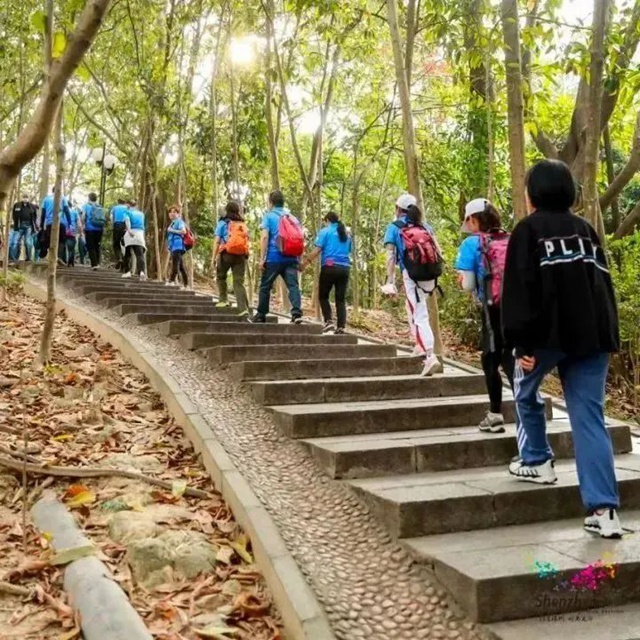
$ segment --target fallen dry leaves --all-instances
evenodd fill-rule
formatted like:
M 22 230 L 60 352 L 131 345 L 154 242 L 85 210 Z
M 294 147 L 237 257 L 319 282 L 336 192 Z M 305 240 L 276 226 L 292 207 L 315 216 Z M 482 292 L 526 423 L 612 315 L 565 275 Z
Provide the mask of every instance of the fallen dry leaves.
M 42 320 L 42 305 L 24 296 L 15 296 L 12 304 L 0 309 L 0 430 L 3 434 L 2 454 L 21 460 L 23 423 L 28 433 L 28 462 L 50 466 L 134 468 L 149 476 L 166 481 L 169 491 L 127 478 L 83 478 L 81 482 L 41 475 L 29 477 L 26 498 L 30 508 L 45 488 L 52 487 L 96 545 L 98 558 L 104 561 L 158 640 L 196 640 L 200 638 L 276 640 L 281 637 L 278 618 L 252 555 L 250 541 L 241 530 L 184 436 L 144 377 L 121 358 L 117 351 L 62 315 L 56 319 L 52 364 L 39 372 L 31 367 L 38 349 Z M 73 640 L 81 637 L 80 627 L 62 587 L 63 566 L 58 566 L 48 537 L 35 530 L 28 518 L 26 534 L 27 546 L 23 553 L 22 494 L 19 472 L 0 468 L 0 581 L 27 588 L 30 596 L 3 594 L 0 610 L 0 638 L 27 640 Z M 158 508 L 156 524 L 164 530 L 198 531 L 219 549 L 216 564 L 211 574 L 188 580 L 169 575 L 167 581 L 150 591 L 137 584 L 127 563 L 125 547 L 109 539 L 107 521 L 111 514 L 124 510 L 135 512 Z M 186 486 L 207 491 L 209 499 L 184 497 Z

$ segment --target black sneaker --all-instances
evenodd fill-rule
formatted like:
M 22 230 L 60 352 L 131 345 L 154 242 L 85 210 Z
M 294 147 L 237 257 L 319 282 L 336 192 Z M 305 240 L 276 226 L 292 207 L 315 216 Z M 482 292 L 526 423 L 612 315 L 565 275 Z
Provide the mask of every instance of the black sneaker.
M 346 330 L 343 328 L 339 327 L 334 331 L 334 335 L 342 335 L 346 334 Z
M 291 323 L 295 324 L 299 324 L 298 325 L 303 323 L 303 319 L 302 316 L 295 316 L 297 317 L 292 317 L 291 322 Z
M 256 313 L 250 321 L 250 322 L 255 323 L 266 323 L 266 317 L 261 314 L 257 313 Z
M 336 329 L 334 324 L 330 321 L 324 323 L 322 332 L 324 333 L 328 333 L 335 330 Z

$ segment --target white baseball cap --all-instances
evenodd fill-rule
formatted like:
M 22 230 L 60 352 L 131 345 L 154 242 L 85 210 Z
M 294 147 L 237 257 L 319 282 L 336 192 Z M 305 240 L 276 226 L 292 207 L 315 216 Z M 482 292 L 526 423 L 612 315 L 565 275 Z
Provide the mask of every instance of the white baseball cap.
M 396 202 L 396 206 L 401 209 L 406 211 L 411 206 L 417 206 L 417 199 L 412 195 L 408 193 L 404 193 L 398 198 Z
M 462 232 L 471 233 L 467 226 L 467 222 L 470 217 L 476 214 L 483 212 L 486 208 L 489 202 L 486 198 L 477 198 L 467 203 L 465 209 L 465 213 L 464 222 L 462 226 Z

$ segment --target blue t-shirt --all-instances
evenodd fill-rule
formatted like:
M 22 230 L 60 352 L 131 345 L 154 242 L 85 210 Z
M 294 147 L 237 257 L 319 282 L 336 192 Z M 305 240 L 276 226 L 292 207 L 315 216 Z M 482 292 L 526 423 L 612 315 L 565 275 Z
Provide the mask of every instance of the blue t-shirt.
M 96 203 L 92 203 L 88 202 L 83 205 L 82 210 L 84 216 L 85 230 L 90 231 L 101 231 L 105 227 L 93 225 L 91 221 L 91 213 L 95 206 L 100 206 Z
M 315 242 L 315 246 L 321 249 L 321 262 L 322 266 L 350 266 L 350 255 L 352 247 L 352 241 L 349 235 L 346 241 L 342 242 L 339 237 L 338 232 L 338 223 L 332 223 L 321 229 L 316 238 Z
M 112 224 L 119 223 L 124 223 L 127 216 L 128 218 L 129 206 L 122 204 L 118 204 L 113 207 L 110 212 Z
M 75 208 L 70 210 L 68 214 L 64 213 L 62 219 L 64 222 L 66 229 L 66 233 L 68 237 L 74 236 L 75 237 L 78 231 L 79 215 L 78 211 Z
M 397 263 L 402 271 L 404 268 L 403 258 L 404 250 L 404 243 L 402 239 L 401 230 L 395 223 L 391 223 L 387 228 L 383 242 L 384 245 L 391 244 L 395 245 L 396 249 L 396 257 Z M 423 227 L 433 234 L 433 230 L 427 223 L 422 223 Z M 407 222 L 407 216 L 402 216 L 395 221 Z
M 127 209 L 127 217 L 130 222 L 130 228 L 133 230 L 145 230 L 145 218 L 144 213 L 136 209 Z
M 168 231 L 167 234 L 167 242 L 169 251 L 185 251 L 184 240 L 184 236 L 179 234 Z M 182 230 L 186 228 L 185 222 L 182 219 L 178 218 L 173 220 L 169 228 L 175 230 Z
M 227 219 L 223 219 L 218 222 L 214 234 L 215 237 L 219 238 L 221 244 L 225 244 L 228 240 L 229 231 L 228 230 L 229 227 Z
M 481 244 L 481 235 L 475 234 L 466 238 L 460 246 L 454 267 L 456 270 L 473 272 L 475 276 L 477 288 L 478 299 L 482 299 L 482 284 L 486 275 L 482 259 Z
M 266 257 L 266 262 L 283 262 L 296 263 L 300 260 L 297 257 L 285 256 L 279 251 L 277 243 L 278 237 L 278 229 L 280 217 L 285 214 L 286 210 L 282 208 L 275 208 L 264 213 L 261 228 L 268 231 L 268 249 Z M 293 220 L 300 224 L 296 217 L 291 216 Z
M 44 198 L 41 204 L 41 209 L 44 213 L 45 226 L 51 226 L 53 221 L 54 199 L 54 194 L 50 194 Z M 62 197 L 61 204 L 61 213 L 64 214 L 70 210 L 69 204 L 67 198 Z M 64 215 L 61 215 L 61 224 L 67 225 L 64 216 Z

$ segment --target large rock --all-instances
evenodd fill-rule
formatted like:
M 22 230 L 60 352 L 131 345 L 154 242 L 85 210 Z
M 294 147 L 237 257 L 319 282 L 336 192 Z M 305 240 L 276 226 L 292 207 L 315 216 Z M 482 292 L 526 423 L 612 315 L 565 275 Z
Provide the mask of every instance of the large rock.
M 155 520 L 150 514 L 130 511 L 121 511 L 114 514 L 109 521 L 109 535 L 111 539 L 120 544 L 126 545 L 132 542 L 144 539 L 156 537 L 158 530 Z

